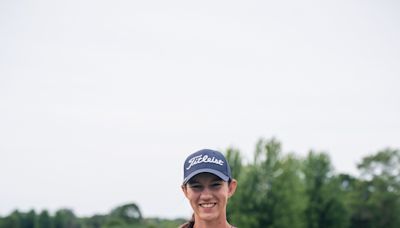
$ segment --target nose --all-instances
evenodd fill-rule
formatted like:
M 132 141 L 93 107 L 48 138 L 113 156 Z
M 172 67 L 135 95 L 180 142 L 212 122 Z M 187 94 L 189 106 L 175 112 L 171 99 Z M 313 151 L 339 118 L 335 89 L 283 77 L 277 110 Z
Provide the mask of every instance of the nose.
M 201 193 L 200 198 L 202 200 L 208 200 L 212 198 L 212 194 L 209 188 L 206 187 L 206 189 L 205 187 Z

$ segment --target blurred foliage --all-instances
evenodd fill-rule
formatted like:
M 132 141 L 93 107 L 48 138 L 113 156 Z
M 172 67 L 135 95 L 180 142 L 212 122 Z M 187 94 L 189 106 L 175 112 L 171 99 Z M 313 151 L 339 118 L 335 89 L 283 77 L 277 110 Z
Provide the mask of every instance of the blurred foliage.
M 156 218 L 143 218 L 139 207 L 134 203 L 124 204 L 113 209 L 108 215 L 96 215 L 89 217 L 84 217 L 80 218 L 75 215 L 71 209 L 61 209 L 56 211 L 54 215 L 50 215 L 47 210 L 43 210 L 40 214 L 37 214 L 32 210 L 27 213 L 22 213 L 16 210 L 6 217 L 0 217 L 0 228 L 175 228 L 184 223 L 185 219 L 174 219 L 172 220 Z
M 362 159 L 357 167 L 361 174 L 359 178 L 343 173 L 335 173 L 328 153 L 311 151 L 303 158 L 299 157 L 292 153 L 282 153 L 281 144 L 275 138 L 267 139 L 260 139 L 257 143 L 253 157 L 249 162 L 245 162 L 237 149 L 229 148 L 226 152 L 227 158 L 231 165 L 233 175 L 238 181 L 238 188 L 228 205 L 227 212 L 229 221 L 239 227 L 259 228 L 263 227 L 286 228 L 292 227 L 323 228 L 373 228 L 400 227 L 400 150 L 385 149 Z
M 239 150 L 232 148 L 227 149 L 225 154 L 231 166 L 233 175 L 238 181 L 238 187 L 234 196 L 230 199 L 227 210 L 228 220 L 237 227 L 248 228 L 331 228 L 400 228 L 400 151 L 388 148 L 363 158 L 357 167 L 360 173 L 360 178 L 344 173 L 335 173 L 329 155 L 323 152 L 310 151 L 305 157 L 299 157 L 292 153 L 283 153 L 281 143 L 273 138 L 267 140 L 262 138 L 257 142 L 254 154 L 250 162 L 246 162 Z M 96 215 L 89 217 L 77 217 L 70 209 L 60 209 L 52 215 L 46 210 L 37 213 L 33 210 L 26 213 L 16 210 L 4 217 L 0 217 L 0 228 L 175 228 L 186 221 L 182 219 L 171 220 L 156 218 L 144 218 L 137 204 L 129 203 L 115 208 L 105 215 Z

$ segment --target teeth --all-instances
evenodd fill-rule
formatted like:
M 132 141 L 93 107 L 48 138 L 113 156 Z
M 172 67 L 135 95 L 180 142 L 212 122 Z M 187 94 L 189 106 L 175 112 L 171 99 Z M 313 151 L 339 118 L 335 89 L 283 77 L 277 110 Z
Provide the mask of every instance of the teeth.
M 200 206 L 206 208 L 210 208 L 216 205 L 216 203 L 203 203 L 205 204 L 200 204 Z

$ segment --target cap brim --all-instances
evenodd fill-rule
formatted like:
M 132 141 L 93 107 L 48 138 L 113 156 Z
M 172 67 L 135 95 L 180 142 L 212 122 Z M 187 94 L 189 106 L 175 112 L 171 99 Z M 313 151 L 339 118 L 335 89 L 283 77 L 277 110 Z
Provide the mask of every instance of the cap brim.
M 198 174 L 203 173 L 210 173 L 215 175 L 222 179 L 224 181 L 228 181 L 230 178 L 221 172 L 217 170 L 211 169 L 200 169 L 191 173 L 184 179 L 183 184 L 185 184 L 193 177 Z

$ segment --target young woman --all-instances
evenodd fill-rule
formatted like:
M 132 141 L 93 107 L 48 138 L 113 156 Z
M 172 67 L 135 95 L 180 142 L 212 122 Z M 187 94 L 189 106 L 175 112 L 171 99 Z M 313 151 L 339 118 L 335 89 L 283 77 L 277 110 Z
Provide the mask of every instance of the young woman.
M 223 154 L 217 151 L 207 149 L 203 149 L 188 156 L 184 164 L 184 180 L 182 186 L 182 190 L 189 202 L 194 212 L 191 220 L 179 227 L 184 228 L 228 228 L 235 227 L 228 223 L 226 216 L 226 207 L 229 199 L 235 192 L 237 185 L 237 181 L 232 178 L 229 165 Z

